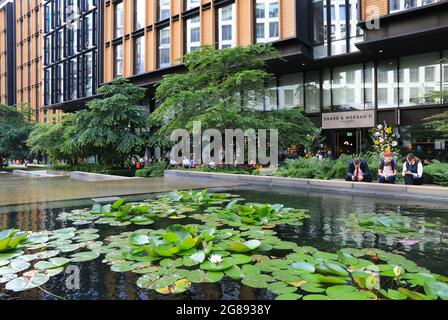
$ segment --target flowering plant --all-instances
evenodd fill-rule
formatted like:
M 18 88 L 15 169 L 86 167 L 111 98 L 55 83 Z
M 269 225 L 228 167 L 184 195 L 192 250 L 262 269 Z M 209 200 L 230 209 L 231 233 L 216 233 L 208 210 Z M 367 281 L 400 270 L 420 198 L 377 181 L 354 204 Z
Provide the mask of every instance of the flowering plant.
M 395 131 L 391 126 L 387 126 L 387 122 L 384 122 L 384 125 L 380 124 L 376 127 L 372 138 L 373 140 L 373 146 L 375 151 L 381 154 L 385 152 L 391 152 L 395 153 L 398 145 L 396 129 Z

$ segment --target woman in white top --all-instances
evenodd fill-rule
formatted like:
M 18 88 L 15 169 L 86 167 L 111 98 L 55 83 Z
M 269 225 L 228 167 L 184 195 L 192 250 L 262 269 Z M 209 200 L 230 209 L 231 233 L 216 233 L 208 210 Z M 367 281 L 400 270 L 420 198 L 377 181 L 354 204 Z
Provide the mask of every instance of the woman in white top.
M 384 158 L 380 163 L 380 165 L 378 171 L 379 179 L 379 183 L 395 183 L 396 179 L 397 172 L 396 167 L 396 163 L 392 156 L 392 152 L 385 152 L 384 154 Z

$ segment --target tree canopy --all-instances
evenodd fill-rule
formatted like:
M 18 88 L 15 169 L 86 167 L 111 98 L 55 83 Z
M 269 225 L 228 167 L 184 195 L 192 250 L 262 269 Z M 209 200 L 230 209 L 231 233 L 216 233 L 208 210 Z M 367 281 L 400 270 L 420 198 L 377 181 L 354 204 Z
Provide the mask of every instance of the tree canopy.
M 26 142 L 29 133 L 31 129 L 31 126 L 28 120 L 30 116 L 24 112 L 18 111 L 15 107 L 11 106 L 0 105 L 0 158 L 17 159 L 22 160 L 28 157 L 28 148 Z
M 63 121 L 56 124 L 41 124 L 36 126 L 28 142 L 33 152 L 41 152 L 47 154 L 53 161 L 57 159 L 64 159 L 73 164 L 89 156 L 97 155 L 102 164 L 124 167 L 125 162 L 142 151 L 149 142 L 148 112 L 144 106 L 139 105 L 145 94 L 145 90 L 133 85 L 127 80 L 121 77 L 115 79 L 109 84 L 104 85 L 97 90 L 101 97 L 88 102 L 87 109 L 71 114 L 64 115 Z
M 313 133 L 316 129 L 308 118 L 297 108 L 290 110 L 283 110 L 264 112 L 255 110 L 254 105 L 264 98 L 266 82 L 273 77 L 266 71 L 267 67 L 264 57 L 279 59 L 278 52 L 271 45 L 253 45 L 248 47 L 240 47 L 217 50 L 209 46 L 205 46 L 184 56 L 184 62 L 187 69 L 187 73 L 180 73 L 165 76 L 156 89 L 156 98 L 159 106 L 150 116 L 151 123 L 158 127 L 157 134 L 162 137 L 168 137 L 173 130 L 180 128 L 191 130 L 195 121 L 200 121 L 203 129 L 214 128 L 222 131 L 226 129 L 279 129 L 279 141 L 282 146 L 299 145 L 306 145 L 308 136 Z

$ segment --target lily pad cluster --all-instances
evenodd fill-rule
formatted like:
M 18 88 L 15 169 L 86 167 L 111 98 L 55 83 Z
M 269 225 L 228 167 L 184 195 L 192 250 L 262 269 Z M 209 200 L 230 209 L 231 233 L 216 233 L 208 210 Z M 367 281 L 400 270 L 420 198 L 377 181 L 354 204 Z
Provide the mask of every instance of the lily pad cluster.
M 210 193 L 206 190 L 201 191 L 177 191 L 162 195 L 156 199 L 151 199 L 144 202 L 136 203 L 126 203 L 126 199 L 120 199 L 113 203 L 104 205 L 96 204 L 90 209 L 74 210 L 70 212 L 64 212 L 59 215 L 57 219 L 64 221 L 71 221 L 73 225 L 107 224 L 113 226 L 124 227 L 132 224 L 139 225 L 149 225 L 153 224 L 155 218 L 183 219 L 187 217 L 186 213 L 193 212 L 202 207 L 221 204 L 229 201 L 238 196 L 227 193 Z
M 71 221 L 75 225 L 107 224 L 112 226 L 151 225 L 156 218 L 181 219 L 187 217 L 202 221 L 202 224 L 173 224 L 163 229 L 142 229 L 112 235 L 102 241 L 96 229 L 78 229 L 74 227 L 36 233 L 7 230 L 0 232 L 0 283 L 5 283 L 8 290 L 21 291 L 42 286 L 52 277 L 62 272 L 68 264 L 88 261 L 103 256 L 103 263 L 108 264 L 113 272 L 123 273 L 130 272 L 140 275 L 135 285 L 141 288 L 152 290 L 164 295 L 180 294 L 189 290 L 196 283 L 216 283 L 228 278 L 248 287 L 270 291 L 278 300 L 371 300 L 382 299 L 403 300 L 408 299 L 419 300 L 448 299 L 448 278 L 434 274 L 402 256 L 376 249 L 342 249 L 334 253 L 321 251 L 313 247 L 300 246 L 296 243 L 282 240 L 272 228 L 284 224 L 298 226 L 307 216 L 305 210 L 287 208 L 280 204 L 239 203 L 242 199 L 229 193 L 217 194 L 204 190 L 172 192 L 140 203 L 127 203 L 123 198 L 109 205 L 96 205 L 90 210 L 75 210 L 69 213 L 62 213 L 58 219 Z M 397 235 L 415 235 L 423 226 L 411 222 L 408 218 L 392 215 L 354 215 L 347 223 L 358 230 Z
M 376 234 L 381 234 L 395 236 L 393 237 L 404 239 L 410 239 L 424 237 L 424 228 L 432 228 L 436 226 L 428 223 L 416 223 L 408 217 L 397 213 L 376 214 L 351 214 L 344 221 L 349 228 L 356 231 L 364 231 Z
M 199 191 L 189 190 L 191 191 L 174 191 L 160 196 L 159 198 L 163 201 L 170 202 L 168 203 L 177 202 L 183 202 L 191 204 L 204 205 L 212 205 L 221 204 L 230 201 L 231 198 L 236 198 L 240 196 L 227 193 L 210 193 L 206 188 L 205 190 Z
M 8 246 L 0 252 L 0 283 L 5 284 L 6 290 L 18 291 L 22 291 L 31 289 L 42 286 L 52 277 L 62 272 L 69 263 L 81 262 L 96 259 L 100 254 L 97 250 L 102 247 L 103 243 L 97 240 L 99 236 L 96 229 L 90 229 L 78 230 L 75 228 L 68 228 L 52 231 L 45 231 L 36 233 L 26 232 L 22 232 L 15 230 L 5 230 L 1 232 L 2 236 L 7 235 L 2 241 L 9 239 Z M 17 243 L 18 238 L 22 239 Z
M 209 207 L 204 211 L 208 213 L 207 215 L 195 214 L 193 217 L 202 221 L 209 223 L 226 224 L 235 227 L 261 226 L 264 228 L 271 228 L 277 225 L 284 224 L 295 226 L 302 225 L 302 220 L 309 217 L 302 209 L 287 208 L 280 204 L 273 205 L 256 203 L 238 204 L 238 200 L 233 200 L 224 207 Z
M 375 249 L 343 249 L 335 253 L 325 252 L 312 247 L 302 247 L 275 237 L 275 231 L 259 229 L 244 231 L 229 229 L 218 230 L 198 225 L 175 225 L 163 230 L 142 230 L 108 238 L 107 248 L 114 248 L 103 261 L 110 265 L 113 272 L 133 272 L 141 275 L 137 282 L 139 287 L 156 291 L 161 294 L 178 294 L 186 291 L 195 283 L 212 283 L 221 281 L 225 278 L 232 279 L 252 288 L 267 290 L 277 295 L 276 299 L 332 300 L 423 299 L 448 299 L 448 278 L 434 274 L 399 255 Z

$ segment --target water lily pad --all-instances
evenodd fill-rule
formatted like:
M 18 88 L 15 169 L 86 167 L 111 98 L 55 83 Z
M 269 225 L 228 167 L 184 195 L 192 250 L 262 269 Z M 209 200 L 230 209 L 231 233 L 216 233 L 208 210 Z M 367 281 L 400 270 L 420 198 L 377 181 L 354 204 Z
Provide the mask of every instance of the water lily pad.
M 223 258 L 222 262 L 218 263 L 212 263 L 212 262 L 208 260 L 203 262 L 200 266 L 201 269 L 208 271 L 222 271 L 228 269 L 234 265 L 234 263 L 232 259 L 230 258 L 224 257 L 226 258 Z
M 244 276 L 243 272 L 242 271 L 238 266 L 235 265 L 224 271 L 225 275 L 229 277 L 234 280 L 239 280 L 243 278 Z
M 261 241 L 257 240 L 248 240 L 250 241 L 242 242 L 236 241 L 231 243 L 228 248 L 230 251 L 239 252 L 248 252 L 260 247 L 261 243 Z
M 111 271 L 115 272 L 124 273 L 122 272 L 127 272 L 131 271 L 135 269 L 135 266 L 129 263 L 120 263 L 116 264 L 113 264 L 111 267 Z
M 309 273 L 313 273 L 315 272 L 315 268 L 312 264 L 304 262 L 296 262 L 291 265 L 294 269 L 299 270 L 303 272 Z
M 93 260 L 99 257 L 99 253 L 97 252 L 89 251 L 87 252 L 82 252 L 73 254 L 70 258 L 70 261 L 73 262 L 83 262 Z
M 240 254 L 232 254 L 231 257 L 232 260 L 235 265 L 241 265 L 249 263 L 252 261 L 252 258 L 249 256 L 244 255 Z
M 301 298 L 302 296 L 298 294 L 294 293 L 284 293 L 286 294 L 282 294 L 276 297 L 275 300 L 297 300 Z
M 214 283 L 218 282 L 222 280 L 224 276 L 224 274 L 223 272 L 215 271 L 207 271 L 204 276 L 203 282 L 210 283 Z
M 47 275 L 38 273 L 29 279 L 22 277 L 16 278 L 7 283 L 5 287 L 8 290 L 18 292 L 27 290 L 42 286 L 44 284 L 49 281 L 50 277 Z

